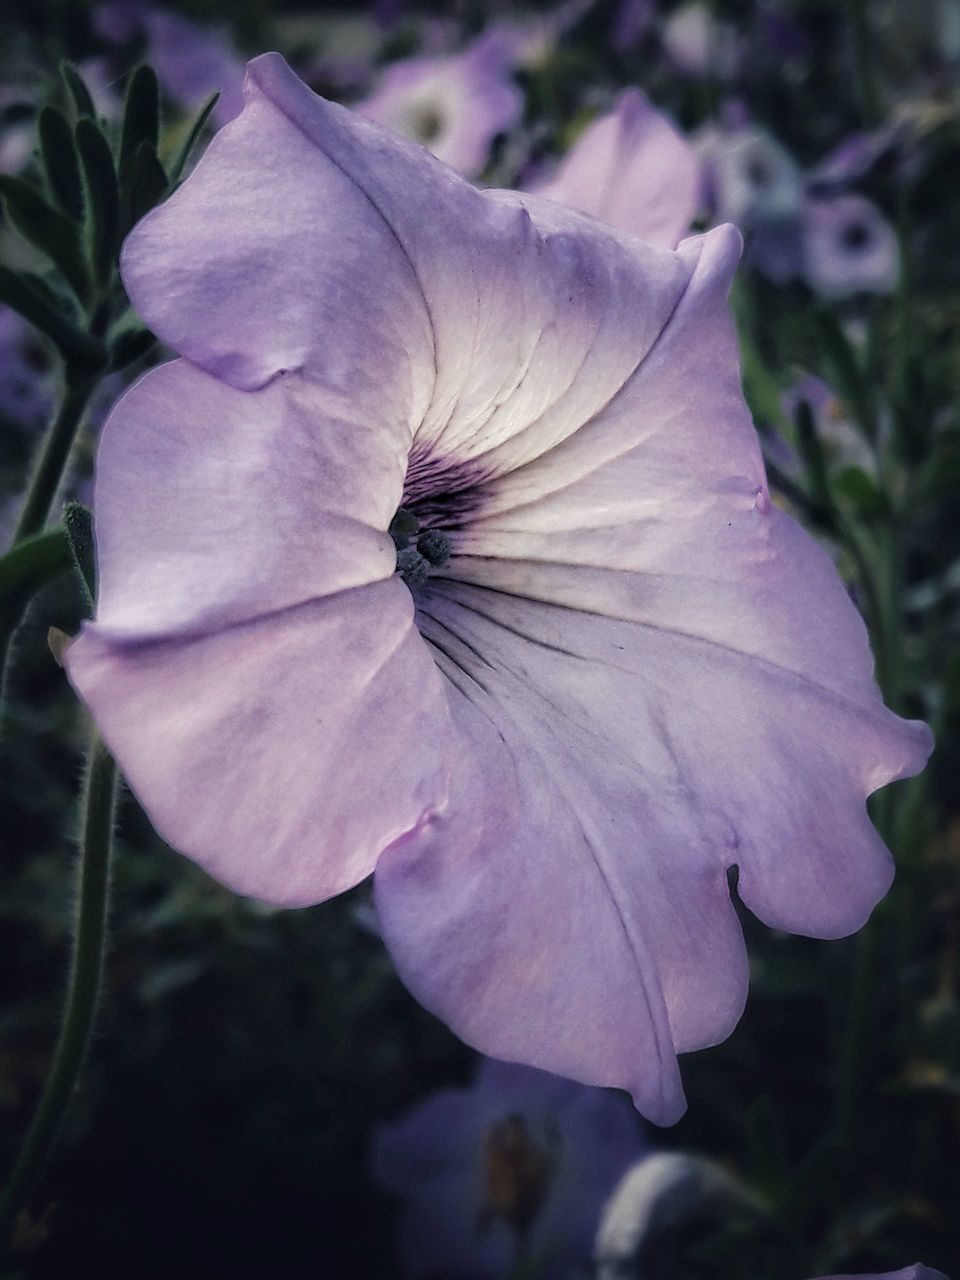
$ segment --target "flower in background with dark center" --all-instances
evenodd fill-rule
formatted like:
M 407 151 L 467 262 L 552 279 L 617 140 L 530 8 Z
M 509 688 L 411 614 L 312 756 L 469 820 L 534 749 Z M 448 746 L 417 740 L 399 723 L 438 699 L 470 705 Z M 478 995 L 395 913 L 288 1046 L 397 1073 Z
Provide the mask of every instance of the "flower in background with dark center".
M 381 932 L 403 979 L 423 1003 L 482 1051 L 596 1084 L 625 1086 L 648 1117 L 668 1123 L 684 1109 L 676 1054 L 722 1040 L 739 1019 L 747 988 L 746 952 L 727 882 L 736 865 L 740 899 L 771 927 L 831 938 L 858 929 L 890 883 L 893 862 L 866 816 L 865 795 L 922 767 L 931 745 L 928 729 L 887 712 L 874 682 L 865 628 L 827 556 L 770 501 L 757 440 L 740 388 L 736 336 L 725 300 L 741 242 L 729 226 L 660 250 L 541 197 L 473 188 L 419 147 L 313 94 L 271 53 L 249 64 L 244 112 L 216 137 L 190 178 L 127 238 L 121 272 L 143 322 L 183 357 L 148 373 L 120 401 L 101 436 L 96 493 L 99 577 L 98 611 L 68 653 L 69 674 L 161 835 L 235 891 L 289 907 L 318 902 L 374 877 Z M 413 572 L 398 559 L 412 547 L 421 559 Z
M 894 291 L 899 277 L 900 259 L 896 233 L 874 204 L 858 194 L 851 193 L 827 199 L 811 200 L 806 205 L 804 221 L 804 276 L 812 288 L 822 296 L 834 298 L 861 293 L 884 293 Z
M 386 68 L 373 94 L 355 107 L 362 114 L 423 145 L 436 156 L 470 178 L 479 174 L 486 164 L 494 137 L 512 128 L 522 115 L 524 97 L 512 78 L 516 57 L 516 41 L 505 29 L 493 28 L 458 55 L 420 56 L 396 62 Z
M 450 1276 L 462 1280 L 500 1280 L 511 1275 L 518 1256 L 527 1256 L 546 1280 L 590 1275 L 594 1239 L 603 1206 L 625 1171 L 649 1150 L 636 1118 L 625 1098 L 525 1067 L 484 1059 L 472 1086 L 436 1091 L 399 1119 L 380 1127 L 373 1142 L 372 1160 L 375 1179 L 401 1201 L 398 1247 L 408 1276 Z

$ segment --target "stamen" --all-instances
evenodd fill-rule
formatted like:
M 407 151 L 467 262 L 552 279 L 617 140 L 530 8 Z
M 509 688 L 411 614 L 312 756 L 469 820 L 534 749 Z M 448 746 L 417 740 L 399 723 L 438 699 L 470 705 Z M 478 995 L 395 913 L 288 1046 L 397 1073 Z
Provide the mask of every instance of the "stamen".
M 451 544 L 449 538 L 438 529 L 428 529 L 418 537 L 416 546 L 418 551 L 431 565 L 438 567 L 446 563 L 451 553 Z
M 421 585 L 425 582 L 429 571 L 429 562 L 415 549 L 411 547 L 405 547 L 398 552 L 397 563 L 397 569 L 408 586 L 412 588 Z

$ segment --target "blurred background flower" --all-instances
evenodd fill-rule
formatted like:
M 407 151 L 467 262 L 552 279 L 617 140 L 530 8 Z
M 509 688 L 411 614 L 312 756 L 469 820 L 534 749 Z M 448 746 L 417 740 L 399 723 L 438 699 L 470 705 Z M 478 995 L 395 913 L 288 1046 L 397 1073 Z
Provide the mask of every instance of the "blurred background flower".
M 599 1213 L 625 1170 L 645 1152 L 646 1145 L 637 1116 L 624 1096 L 584 1086 L 532 1069 L 483 1059 L 469 1088 L 439 1090 L 397 1120 L 380 1127 L 372 1146 L 372 1167 L 378 1182 L 400 1201 L 399 1242 L 407 1274 L 413 1277 L 454 1276 L 470 1280 L 501 1280 L 526 1262 L 537 1275 L 555 1278 L 589 1276 Z

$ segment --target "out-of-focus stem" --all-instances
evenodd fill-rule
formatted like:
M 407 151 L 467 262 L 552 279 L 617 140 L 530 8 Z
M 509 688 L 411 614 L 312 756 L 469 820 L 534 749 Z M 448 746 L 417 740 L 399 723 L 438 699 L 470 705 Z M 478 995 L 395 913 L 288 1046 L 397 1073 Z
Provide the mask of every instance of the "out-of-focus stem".
M 880 107 L 874 67 L 872 37 L 869 26 L 867 0 L 848 0 L 856 66 L 857 87 L 863 121 L 866 128 L 874 128 L 880 121 Z

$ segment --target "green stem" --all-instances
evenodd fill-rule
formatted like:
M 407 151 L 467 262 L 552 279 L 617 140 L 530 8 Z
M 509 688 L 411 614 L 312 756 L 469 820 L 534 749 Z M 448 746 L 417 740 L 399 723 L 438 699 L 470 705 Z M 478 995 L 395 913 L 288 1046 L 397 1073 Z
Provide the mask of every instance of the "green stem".
M 12 545 L 41 531 L 46 523 L 61 483 L 68 458 L 89 399 L 97 380 L 86 378 L 73 383 L 68 370 L 64 396 L 57 415 L 48 432 L 35 470 L 28 489 L 26 500 L 13 536 Z
M 845 1024 L 839 1064 L 836 1110 L 836 1126 L 838 1139 L 848 1150 L 855 1145 L 858 1135 L 859 1102 L 858 1091 L 862 1085 L 861 1074 L 865 1045 L 868 1039 L 871 1025 L 875 946 L 874 928 L 868 923 L 860 931 L 856 938 L 850 990 L 849 1015 Z
M 843 1030 L 837 1084 L 836 1127 L 839 1140 L 849 1150 L 856 1144 L 859 1134 L 859 1094 L 875 1007 L 876 976 L 875 963 L 877 924 L 871 920 L 862 928 L 856 938 L 846 1022 Z M 899 539 L 894 529 L 890 527 L 882 540 L 880 562 L 874 583 L 877 606 L 875 619 L 874 643 L 878 653 L 877 677 L 889 706 L 896 710 L 903 692 L 902 669 L 902 625 L 899 588 L 901 572 Z M 896 809 L 899 797 L 887 787 L 874 797 L 871 805 L 872 817 L 880 835 L 889 846 L 895 845 Z
M 867 0 L 849 0 L 851 27 L 855 52 L 857 85 L 863 121 L 866 128 L 874 128 L 880 121 L 881 116 L 872 53 L 872 39 L 869 27 L 867 12 Z
M 47 1080 L 28 1133 L 0 1201 L 0 1266 L 10 1247 L 20 1211 L 28 1209 L 54 1145 L 59 1127 L 72 1095 L 85 1058 L 99 998 L 106 934 L 107 908 L 117 788 L 116 767 L 96 733 L 91 739 L 84 793 L 83 824 L 74 953 L 64 1016 Z

